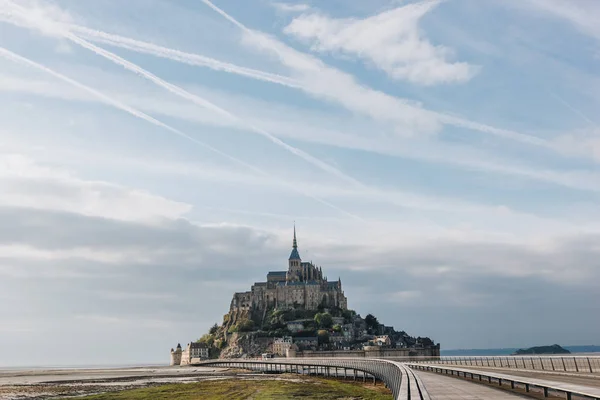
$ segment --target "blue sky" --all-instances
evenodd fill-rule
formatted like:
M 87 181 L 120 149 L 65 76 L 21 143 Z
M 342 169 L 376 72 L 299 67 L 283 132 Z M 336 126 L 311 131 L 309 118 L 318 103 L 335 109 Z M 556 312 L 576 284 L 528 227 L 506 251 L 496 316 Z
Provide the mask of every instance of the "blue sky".
M 0 365 L 88 364 L 167 361 L 169 347 L 197 338 L 227 311 L 232 292 L 246 290 L 270 270 L 285 269 L 293 223 L 297 224 L 301 256 L 320 265 L 329 277 L 342 277 L 349 305 L 361 314 L 376 313 L 383 322 L 416 335 L 430 336 L 445 348 L 514 347 L 547 344 L 597 344 L 600 265 L 600 126 L 600 5 L 595 1 L 526 0 L 514 1 L 323 1 L 317 2 L 140 0 L 103 2 L 4 0 L 0 2 L 0 307 Z

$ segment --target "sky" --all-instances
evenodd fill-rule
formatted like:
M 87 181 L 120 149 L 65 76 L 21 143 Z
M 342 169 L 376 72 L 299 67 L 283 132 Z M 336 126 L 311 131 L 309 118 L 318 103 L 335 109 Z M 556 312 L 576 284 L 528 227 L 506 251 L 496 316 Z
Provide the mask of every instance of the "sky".
M 429 336 L 446 349 L 600 344 L 600 25 L 600 3 L 595 0 L 423 0 L 236 1 L 232 0 L 104 0 L 0 0 L 0 366 L 168 363 L 170 348 L 197 339 L 227 313 L 233 292 L 247 290 L 271 270 L 286 270 L 295 222 L 301 257 L 322 267 L 329 280 L 341 277 L 350 308 L 416 336 Z

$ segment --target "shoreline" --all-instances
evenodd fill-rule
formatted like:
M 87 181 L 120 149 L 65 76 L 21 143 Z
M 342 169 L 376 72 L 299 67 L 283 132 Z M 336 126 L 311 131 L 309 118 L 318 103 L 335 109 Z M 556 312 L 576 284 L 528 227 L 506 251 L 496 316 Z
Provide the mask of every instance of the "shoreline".
M 316 383 L 316 378 L 292 374 L 268 374 L 238 369 L 226 368 L 183 366 L 161 366 L 159 367 L 149 367 L 86 369 L 55 369 L 12 371 L 0 371 L 0 398 L 4 400 L 44 400 L 74 398 L 92 395 L 114 393 L 134 389 L 143 389 L 172 384 L 189 384 L 225 380 L 237 380 L 241 382 L 258 381 L 277 381 L 309 383 Z M 247 387 L 247 384 L 241 383 L 242 387 Z M 343 382 L 350 384 L 357 384 L 352 382 Z
M 204 380 L 229 379 L 236 377 L 249 377 L 252 373 L 241 373 L 236 370 L 222 368 L 202 367 L 172 367 L 163 365 L 158 367 L 130 367 L 71 369 L 67 368 L 51 369 L 0 370 L 0 398 L 9 400 L 16 399 L 36 400 L 88 395 L 148 387 L 172 383 L 180 383 L 199 382 Z

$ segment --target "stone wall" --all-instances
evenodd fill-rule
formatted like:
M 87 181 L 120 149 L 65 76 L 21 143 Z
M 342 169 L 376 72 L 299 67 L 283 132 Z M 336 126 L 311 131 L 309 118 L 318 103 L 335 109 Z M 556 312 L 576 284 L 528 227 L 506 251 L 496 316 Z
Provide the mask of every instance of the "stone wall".
M 392 359 L 396 358 L 401 359 L 421 359 L 425 358 L 432 359 L 439 359 L 440 355 L 439 350 L 440 350 L 439 345 L 431 348 L 384 348 L 373 346 L 369 347 L 365 350 L 347 350 L 325 351 L 299 351 L 296 353 L 296 357 L 316 358 L 325 357 L 338 357 L 361 358 L 377 358 Z

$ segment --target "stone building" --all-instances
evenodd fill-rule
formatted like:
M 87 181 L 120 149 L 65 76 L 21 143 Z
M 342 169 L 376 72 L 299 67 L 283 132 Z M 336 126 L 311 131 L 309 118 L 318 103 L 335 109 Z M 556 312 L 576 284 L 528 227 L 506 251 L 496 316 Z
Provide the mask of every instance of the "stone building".
M 171 359 L 170 366 L 181 365 L 187 365 L 209 358 L 209 348 L 203 343 L 192 342 L 187 344 L 187 345 L 184 351 L 179 343 L 175 350 L 171 349 Z
M 315 265 L 311 262 L 303 262 L 298 251 L 295 226 L 294 228 L 293 247 L 288 262 L 287 271 L 274 271 L 268 272 L 266 282 L 257 282 L 252 286 L 250 291 L 234 293 L 229 312 L 235 313 L 240 311 L 249 313 L 262 312 L 268 309 L 295 309 L 316 310 L 320 307 L 329 308 L 335 307 L 347 310 L 347 300 L 343 292 L 341 279 L 330 281 L 324 276 L 322 268 Z
M 285 357 L 288 353 L 288 349 L 293 345 L 292 337 L 288 336 L 285 336 L 281 338 L 276 338 L 273 343 L 272 348 L 274 354 Z
M 203 343 L 199 343 L 195 342 L 196 343 L 190 343 L 189 347 L 190 359 L 198 358 L 203 359 L 208 359 L 209 357 L 209 349 L 207 345 Z
M 175 350 L 171 348 L 171 356 L 170 365 L 172 366 L 181 364 L 182 352 L 182 348 L 180 344 L 178 344 Z

